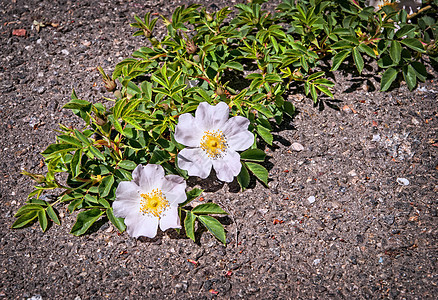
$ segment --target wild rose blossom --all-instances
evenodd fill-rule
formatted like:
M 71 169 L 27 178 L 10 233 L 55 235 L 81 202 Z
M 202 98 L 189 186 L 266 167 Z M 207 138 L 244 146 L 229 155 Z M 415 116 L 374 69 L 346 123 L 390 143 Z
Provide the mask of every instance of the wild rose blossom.
M 236 116 L 229 119 L 229 108 L 227 104 L 223 102 L 218 103 L 215 107 L 205 102 L 199 104 L 194 117 L 188 113 L 180 115 L 175 131 L 175 140 L 188 147 L 179 152 L 178 157 L 178 167 L 188 171 L 189 176 L 197 176 L 204 179 L 208 177 L 212 167 L 214 168 L 218 179 L 227 182 L 233 181 L 233 178 L 239 174 L 241 169 L 240 156 L 236 151 L 243 151 L 250 147 L 254 142 L 254 135 L 247 129 L 250 122 L 247 118 L 240 116 Z
M 158 225 L 162 231 L 172 228 L 181 228 L 178 210 L 178 204 L 186 201 L 186 192 L 185 194 L 186 183 L 181 176 L 173 175 L 169 175 L 165 176 L 164 169 L 159 165 L 150 164 L 148 165 L 138 165 L 132 173 L 133 181 L 124 181 L 119 184 L 116 191 L 116 199 L 113 203 L 114 216 L 125 218 L 125 223 L 129 235 L 133 237 L 145 236 L 151 238 L 156 236 Z

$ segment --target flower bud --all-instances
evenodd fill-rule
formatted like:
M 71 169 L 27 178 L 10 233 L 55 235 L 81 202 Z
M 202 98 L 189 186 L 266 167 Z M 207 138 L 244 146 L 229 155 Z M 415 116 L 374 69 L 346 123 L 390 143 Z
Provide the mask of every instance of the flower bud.
M 215 93 L 219 96 L 224 95 L 225 93 L 224 89 L 222 87 L 218 86 L 215 91 Z
M 150 38 L 152 35 L 152 33 L 150 29 L 148 28 L 143 28 L 143 32 L 146 38 Z
M 108 92 L 113 92 L 115 89 L 116 91 L 117 85 L 115 81 L 108 78 L 109 79 L 104 79 L 103 82 L 104 80 L 105 87 Z
M 196 53 L 197 49 L 197 48 L 196 44 L 192 41 L 187 41 L 186 45 L 186 49 L 187 53 L 192 54 Z
M 193 57 L 193 61 L 197 63 L 201 62 L 200 61 L 200 56 L 198 55 L 194 55 Z
M 122 97 L 122 95 L 120 91 L 121 90 L 116 90 L 115 92 L 114 90 L 114 96 L 119 99 L 123 98 Z

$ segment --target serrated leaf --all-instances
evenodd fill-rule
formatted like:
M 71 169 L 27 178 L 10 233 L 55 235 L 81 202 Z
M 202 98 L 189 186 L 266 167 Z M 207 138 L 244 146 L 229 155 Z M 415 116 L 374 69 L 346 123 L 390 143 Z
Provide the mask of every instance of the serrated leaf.
M 273 139 L 273 137 L 269 130 L 262 126 L 257 126 L 257 133 L 261 136 L 264 141 L 270 145 L 272 145 Z
M 220 241 L 225 245 L 226 243 L 226 236 L 225 231 L 222 224 L 216 219 L 210 216 L 206 215 L 200 215 L 198 216 L 197 216 L 199 221 L 207 228 L 210 233 L 211 233 Z
M 48 225 L 48 220 L 46 215 L 46 211 L 44 210 L 39 210 L 38 213 L 38 220 L 41 228 L 44 233 L 47 229 Z
M 91 146 L 88 148 L 93 155 L 97 158 L 101 160 L 105 160 L 105 158 L 103 154 L 94 146 Z
M 285 101 L 283 105 L 283 108 L 286 113 L 290 116 L 292 117 L 294 116 L 296 111 L 295 112 L 295 108 L 293 104 L 287 101 Z
M 183 207 L 190 203 L 193 200 L 200 196 L 201 194 L 204 190 L 202 189 L 197 188 L 193 188 L 191 191 L 187 192 L 186 193 L 187 198 L 184 202 L 179 204 L 179 207 Z
M 251 172 L 261 181 L 267 186 L 268 180 L 268 171 L 264 167 L 259 164 L 250 162 L 245 162 L 244 165 L 246 165 Z
M 99 203 L 97 198 L 96 197 L 89 194 L 86 194 L 84 197 L 85 200 L 89 202 L 97 204 Z
M 358 47 L 354 47 L 352 52 L 353 58 L 354 61 L 357 69 L 359 73 L 360 75 L 364 67 L 364 62 L 362 56 L 357 48 Z
M 123 160 L 118 163 L 118 166 L 124 169 L 129 170 L 134 170 L 136 168 L 137 164 L 135 162 L 128 160 Z
M 23 214 L 13 223 L 12 228 L 16 229 L 21 228 L 25 226 L 31 222 L 36 218 L 37 218 L 38 212 L 38 210 L 31 210 L 33 211 L 29 211 Z
M 250 181 L 250 176 L 248 171 L 245 165 L 241 163 L 242 164 L 240 173 L 238 174 L 237 179 L 240 186 L 241 186 L 242 190 L 246 189 L 249 185 Z
M 60 135 L 56 138 L 58 138 L 58 140 L 63 142 L 66 143 L 74 145 L 78 147 L 82 147 L 83 146 L 81 142 L 81 141 L 74 137 L 67 135 Z
M 248 149 L 240 154 L 240 156 L 242 160 L 257 161 L 262 162 L 265 160 L 266 154 L 263 150 L 257 149 Z
M 235 61 L 229 61 L 225 63 L 220 67 L 220 69 L 231 68 L 229 69 L 234 69 L 239 71 L 243 71 L 243 65 Z
M 70 233 L 76 236 L 78 236 L 84 234 L 101 216 L 105 212 L 101 210 L 97 208 L 85 211 L 79 213 L 76 221 L 72 228 Z
M 188 211 L 186 214 L 186 216 L 184 222 L 184 227 L 187 237 L 188 237 L 194 241 L 195 241 L 195 236 L 194 225 L 196 217 L 195 215 Z
M 40 205 L 38 204 L 27 204 L 23 206 L 19 208 L 19 209 L 14 216 L 15 218 L 19 217 L 24 214 L 29 212 L 30 211 L 36 211 L 45 209 Z
M 332 66 L 331 71 L 334 71 L 338 69 L 341 64 L 346 58 L 350 53 L 350 51 L 348 50 L 342 50 L 334 56 L 332 62 Z
M 390 50 L 389 49 L 390 56 L 394 63 L 397 64 L 398 64 L 401 58 L 401 52 L 402 48 L 401 44 L 397 41 L 393 40 L 391 43 Z
M 365 53 L 371 57 L 376 58 L 376 55 L 373 49 L 367 45 L 365 44 L 360 44 L 358 47 L 359 50 Z
M 112 175 L 108 175 L 102 179 L 99 185 L 98 191 L 101 198 L 107 197 L 111 190 L 114 183 L 114 176 Z
M 126 226 L 124 222 L 124 219 L 122 218 L 115 217 L 114 213 L 113 212 L 113 208 L 107 208 L 106 210 L 106 214 L 111 223 L 120 231 L 118 232 L 123 232 L 126 230 Z
M 416 51 L 421 53 L 425 53 L 424 47 L 423 46 L 419 40 L 414 38 L 407 38 L 400 41 L 400 42 L 406 46 Z
M 415 87 L 417 82 L 416 79 L 416 75 L 415 71 L 411 65 L 409 65 L 403 67 L 403 74 L 404 80 L 405 80 L 410 91 L 412 91 Z
M 397 76 L 397 72 L 396 70 L 392 68 L 388 68 L 384 73 L 382 76 L 381 81 L 381 91 L 385 91 L 388 90 L 391 85 L 396 78 Z
M 60 221 L 57 215 L 52 206 L 49 205 L 46 209 L 48 217 L 52 220 L 55 224 L 60 225 Z
M 70 170 L 73 178 L 74 178 L 78 175 L 79 175 L 81 168 L 81 164 L 82 150 L 76 150 L 74 154 L 70 163 Z
M 208 214 L 227 214 L 218 204 L 214 203 L 205 203 L 197 206 L 191 210 L 192 213 L 197 215 Z
M 417 77 L 419 80 L 424 82 L 427 78 L 427 72 L 426 68 L 422 63 L 418 62 L 412 62 L 411 64 L 415 72 Z

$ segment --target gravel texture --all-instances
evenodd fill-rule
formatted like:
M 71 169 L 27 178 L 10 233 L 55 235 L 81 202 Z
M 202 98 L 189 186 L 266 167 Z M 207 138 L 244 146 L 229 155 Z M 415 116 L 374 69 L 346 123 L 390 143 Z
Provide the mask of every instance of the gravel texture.
M 292 90 L 288 98 L 298 109 L 297 117 L 286 122 L 276 132 L 274 147 L 266 148 L 270 179 L 269 190 L 256 181 L 246 192 L 236 192 L 236 183 L 222 184 L 211 178 L 208 191 L 203 194 L 204 201 L 215 201 L 231 213 L 221 220 L 226 224 L 229 243 L 225 248 L 208 233 L 202 233 L 199 245 L 170 229 L 153 239 L 132 239 L 106 223 L 94 233 L 78 238 L 68 233 L 76 218 L 60 210 L 62 226 L 53 226 L 43 235 L 37 224 L 22 230 L 11 230 L 14 214 L 24 202 L 33 182 L 19 173 L 24 170 L 42 173 L 40 152 L 55 139 L 55 130 L 59 123 L 80 128 L 80 120 L 61 107 L 68 102 L 73 88 L 82 99 L 101 101 L 107 94 L 95 69 L 99 64 L 107 72 L 146 41 L 132 37 L 134 30 L 129 27 L 135 13 L 141 16 L 150 11 L 170 15 L 174 8 L 187 1 L 114 1 L 104 0 L 12 1 L 0 0 L 0 124 L 5 132 L 0 136 L 0 299 L 208 299 L 212 298 L 227 299 L 434 299 L 438 292 L 438 218 L 438 124 L 436 71 L 429 67 L 430 79 L 410 93 L 404 83 L 387 93 L 379 93 L 372 66 L 361 76 L 348 71 L 336 73 L 335 101 L 324 101 L 324 106 L 314 106 L 311 100 Z M 243 1 L 203 1 L 209 10 Z M 34 21 L 48 24 L 37 32 Z M 21 32 L 16 29 L 25 29 L 25 36 L 16 35 Z M 200 182 L 191 179 L 191 186 Z

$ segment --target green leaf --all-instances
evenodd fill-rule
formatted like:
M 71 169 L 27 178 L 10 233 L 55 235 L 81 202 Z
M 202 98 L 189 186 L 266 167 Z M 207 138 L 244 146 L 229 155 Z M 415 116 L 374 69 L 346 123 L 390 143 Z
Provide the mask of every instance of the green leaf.
M 200 222 L 220 241 L 225 245 L 226 243 L 226 236 L 225 231 L 221 223 L 216 219 L 210 216 L 204 215 L 201 215 L 197 216 Z
M 47 212 L 48 217 L 55 223 L 58 225 L 60 225 L 60 222 L 58 217 L 52 206 L 49 205 L 46 210 Z
M 179 207 L 183 207 L 190 203 L 193 200 L 200 196 L 201 194 L 204 190 L 202 189 L 197 188 L 193 188 L 191 191 L 187 192 L 186 191 L 187 199 L 183 203 L 179 204 Z
M 89 140 L 87 136 L 86 136 L 81 132 L 76 129 L 75 128 L 74 132 L 76 136 L 81 142 L 87 146 L 90 146 L 91 145 L 91 141 Z
M 137 164 L 135 162 L 128 160 L 123 160 L 118 163 L 118 166 L 124 169 L 129 170 L 134 170 L 136 168 Z
M 427 78 L 427 72 L 426 68 L 422 63 L 418 62 L 412 62 L 411 64 L 415 72 L 417 77 L 419 80 L 424 82 Z
M 115 217 L 114 212 L 113 214 L 113 210 L 111 207 L 106 209 L 106 214 L 111 223 L 120 231 L 118 232 L 123 232 L 126 230 L 126 226 L 124 222 L 124 219 L 122 218 Z
M 316 85 L 316 88 L 328 96 L 332 98 L 334 97 L 330 90 L 326 87 L 322 85 Z
M 81 164 L 82 150 L 76 150 L 74 154 L 70 163 L 70 170 L 73 178 L 80 174 L 81 168 Z
M 263 162 L 265 159 L 266 155 L 264 151 L 259 149 L 248 149 L 240 154 L 241 159 L 243 160 L 256 161 Z
M 334 71 L 338 69 L 341 64 L 346 58 L 350 53 L 350 51 L 348 50 L 342 50 L 334 56 L 332 62 L 332 66 L 331 71 Z
M 86 194 L 84 197 L 86 201 L 97 204 L 99 203 L 97 198 L 96 197 L 89 194 Z
M 419 40 L 414 38 L 408 38 L 401 40 L 401 43 L 405 45 L 413 50 L 414 50 L 421 53 L 425 53 L 424 47 L 423 46 Z
M 372 48 L 365 44 L 360 44 L 358 47 L 359 50 L 365 53 L 369 56 L 375 58 L 376 58 L 376 55 Z
M 45 209 L 40 205 L 38 204 L 27 204 L 21 207 L 20 207 L 16 214 L 15 213 L 14 217 L 19 217 L 24 214 L 29 212 L 30 211 L 36 211 Z
M 81 142 L 77 138 L 67 135 L 61 135 L 57 137 L 58 139 L 59 140 L 65 143 L 71 144 L 77 146 L 77 147 L 81 147 L 83 146 Z
M 104 212 L 98 208 L 94 208 L 89 210 L 83 211 L 78 214 L 76 222 L 73 226 L 70 233 L 76 236 L 79 236 L 83 234 L 101 217 Z
M 195 236 L 194 225 L 196 217 L 195 215 L 188 211 L 187 213 L 186 211 L 186 216 L 184 222 L 184 226 L 187 237 L 188 237 L 194 241 L 195 241 Z
M 416 78 L 416 74 L 414 68 L 410 65 L 403 67 L 403 74 L 404 80 L 405 80 L 410 91 L 412 91 L 415 87 L 417 83 Z
M 103 154 L 94 146 L 91 146 L 88 148 L 92 154 L 96 157 L 101 160 L 105 160 L 105 158 Z
M 43 232 L 45 232 L 47 229 L 48 225 L 48 221 L 45 210 L 39 210 L 38 213 L 38 218 L 40 226 Z
M 38 213 L 38 211 L 36 210 L 32 210 L 30 211 L 26 211 L 28 212 L 24 213 L 13 223 L 12 228 L 14 229 L 21 228 L 25 226 L 31 222 L 37 217 Z
M 397 41 L 393 40 L 391 43 L 390 50 L 390 56 L 394 63 L 397 64 L 398 64 L 401 58 L 401 52 L 402 48 L 401 44 Z
M 269 130 L 262 126 L 257 126 L 257 133 L 262 137 L 264 141 L 270 145 L 272 145 L 273 139 L 273 137 Z
M 381 91 L 385 91 L 388 90 L 391 85 L 396 78 L 397 76 L 397 71 L 393 68 L 388 68 L 384 73 L 382 76 L 381 81 Z
M 293 117 L 295 114 L 295 108 L 293 104 L 291 102 L 285 101 L 283 105 L 283 108 L 286 113 L 290 116 Z
M 352 52 L 354 61 L 357 69 L 359 73 L 360 75 L 364 67 L 364 62 L 362 57 L 357 47 L 354 47 Z
M 242 190 L 246 189 L 249 185 L 250 181 L 250 176 L 248 171 L 246 167 L 243 163 L 240 164 L 242 164 L 240 173 L 238 174 L 237 178 L 238 182 L 242 189 Z
M 268 182 L 268 171 L 264 167 L 259 164 L 250 162 L 246 162 L 244 163 L 253 174 L 261 181 L 267 186 Z
M 44 156 L 53 156 L 60 153 L 67 152 L 74 150 L 78 149 L 77 148 L 76 146 L 69 144 L 50 144 L 41 154 Z
M 239 71 L 243 71 L 243 65 L 235 61 L 229 61 L 221 65 L 220 69 L 231 68 L 229 69 L 234 69 Z
M 218 204 L 214 203 L 204 203 L 206 204 L 201 204 L 192 209 L 192 213 L 197 215 L 208 214 L 227 214 Z
M 395 33 L 395 37 L 397 38 L 400 38 L 407 35 L 411 32 L 415 30 L 415 26 L 414 26 L 410 24 L 407 24 L 403 26 Z
M 92 104 L 89 102 L 84 100 L 78 99 L 72 99 L 72 100 L 63 106 L 63 108 L 68 109 L 77 109 L 85 111 L 91 111 Z
M 109 175 L 109 176 L 104 177 L 100 183 L 98 189 L 100 197 L 104 198 L 104 197 L 108 196 L 108 195 L 110 192 L 114 183 L 114 177 L 113 175 Z

